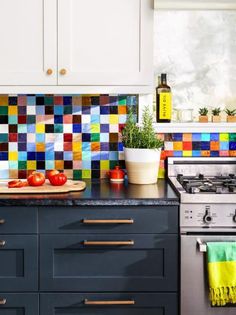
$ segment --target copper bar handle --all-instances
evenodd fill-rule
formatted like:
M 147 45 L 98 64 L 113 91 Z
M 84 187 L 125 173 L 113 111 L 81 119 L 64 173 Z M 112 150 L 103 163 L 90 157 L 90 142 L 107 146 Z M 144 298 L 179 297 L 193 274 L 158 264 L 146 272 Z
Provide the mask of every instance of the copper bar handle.
M 96 301 L 85 299 L 84 302 L 85 305 L 134 305 L 135 303 L 135 301 L 133 300 L 114 300 L 108 301 L 102 300 Z
M 132 246 L 134 245 L 134 241 L 133 240 L 123 241 L 89 241 L 85 240 L 84 242 L 83 240 L 83 244 L 86 246 Z
M 4 224 L 5 223 L 5 219 L 0 219 L 0 225 Z
M 6 243 L 6 241 L 4 240 L 0 240 L 0 247 L 4 247 Z
M 0 305 L 5 305 L 7 301 L 5 298 L 0 298 Z
M 93 224 L 133 224 L 134 222 L 134 220 L 132 219 L 83 219 L 82 222 L 84 224 L 92 225 Z

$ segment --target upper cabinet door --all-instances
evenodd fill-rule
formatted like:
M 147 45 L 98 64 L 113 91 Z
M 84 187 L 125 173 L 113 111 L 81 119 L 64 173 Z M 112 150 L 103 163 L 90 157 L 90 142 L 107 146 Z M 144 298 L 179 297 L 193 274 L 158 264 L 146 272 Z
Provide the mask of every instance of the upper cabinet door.
M 0 21 L 0 37 L 1 41 L 0 54 L 0 85 L 53 85 L 57 83 L 57 77 L 56 60 L 57 52 L 56 31 L 57 23 L 56 0 L 0 0 L 0 7 L 1 16 Z
M 59 85 L 82 85 L 97 86 L 105 85 L 109 86 L 114 85 L 126 85 L 130 86 L 151 85 L 153 77 L 152 73 L 153 63 L 152 53 L 153 19 L 153 0 L 58 0 L 58 68 L 59 74 L 58 81 Z

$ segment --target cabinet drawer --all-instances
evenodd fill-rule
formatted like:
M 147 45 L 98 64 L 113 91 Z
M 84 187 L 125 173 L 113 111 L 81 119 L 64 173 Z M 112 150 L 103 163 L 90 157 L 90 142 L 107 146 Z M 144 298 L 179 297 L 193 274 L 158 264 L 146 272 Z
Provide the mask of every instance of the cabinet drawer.
M 0 291 L 0 315 L 38 315 L 39 313 L 39 302 L 38 295 L 36 294 L 23 294 L 19 293 L 15 294 L 11 293 L 1 293 Z
M 79 235 L 48 235 L 40 236 L 40 289 L 47 291 L 153 291 L 173 291 L 177 290 L 177 272 L 178 268 L 177 247 L 177 235 L 137 235 L 131 234 L 117 235 Z
M 37 209 L 35 208 L 17 207 L 14 208 L 10 207 L 0 207 L 0 234 L 19 234 L 21 233 L 26 234 L 30 234 L 37 233 Z
M 0 291 L 36 291 L 38 288 L 38 271 L 37 242 L 37 236 L 30 235 L 26 236 L 6 235 L 0 235 Z
M 177 295 L 173 293 L 157 293 L 153 294 L 135 293 L 116 293 L 118 294 L 110 293 L 103 294 L 95 293 L 82 293 L 80 294 L 73 293 L 69 294 L 40 294 L 40 315 L 53 315 L 57 314 L 64 315 L 74 314 L 87 315 L 142 315 L 178 315 Z M 95 305 L 100 302 L 103 305 Z M 91 305 L 85 303 L 93 303 Z
M 172 206 L 153 206 L 119 207 L 84 207 L 62 208 L 46 208 L 39 211 L 39 227 L 40 233 L 54 233 L 58 234 L 67 233 L 108 233 L 163 233 L 178 233 L 178 207 Z

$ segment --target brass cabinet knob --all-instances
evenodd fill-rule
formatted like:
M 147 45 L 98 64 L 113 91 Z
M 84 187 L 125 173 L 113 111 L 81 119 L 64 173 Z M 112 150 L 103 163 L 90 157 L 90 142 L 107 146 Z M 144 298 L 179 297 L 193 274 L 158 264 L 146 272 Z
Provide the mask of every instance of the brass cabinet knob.
M 4 247 L 6 243 L 6 241 L 4 240 L 0 240 L 0 247 Z
M 61 69 L 60 72 L 61 75 L 66 75 L 67 72 L 66 69 Z
M 46 73 L 48 74 L 46 75 L 52 75 L 53 74 L 53 70 L 52 69 L 48 69 Z
M 5 305 L 7 301 L 5 298 L 0 298 L 0 305 Z

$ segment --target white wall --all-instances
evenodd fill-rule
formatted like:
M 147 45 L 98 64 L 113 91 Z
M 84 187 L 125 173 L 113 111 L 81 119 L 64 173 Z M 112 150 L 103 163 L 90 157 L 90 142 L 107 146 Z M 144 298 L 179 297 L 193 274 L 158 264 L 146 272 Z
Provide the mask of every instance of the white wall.
M 163 72 L 168 74 L 169 78 L 169 82 L 173 89 L 173 103 L 174 107 L 181 108 L 185 107 L 194 108 L 196 114 L 198 108 L 204 106 L 236 107 L 236 11 L 155 11 L 154 34 L 154 57 L 155 73 L 158 74 Z

